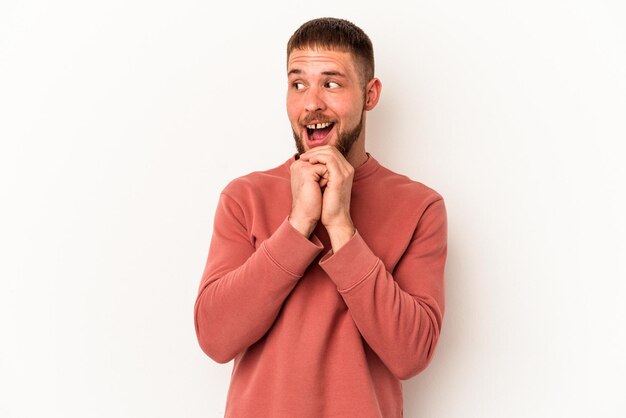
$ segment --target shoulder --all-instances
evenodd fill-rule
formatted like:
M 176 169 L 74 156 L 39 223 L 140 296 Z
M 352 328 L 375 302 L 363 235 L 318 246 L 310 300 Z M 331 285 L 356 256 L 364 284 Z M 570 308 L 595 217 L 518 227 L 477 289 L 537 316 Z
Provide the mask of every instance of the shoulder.
M 261 193 L 266 195 L 275 191 L 286 183 L 289 184 L 289 167 L 293 159 L 293 157 L 283 163 L 270 169 L 261 171 L 254 171 L 234 179 L 227 184 L 222 191 L 222 194 L 226 195 L 231 198 L 237 200 L 248 197 L 252 194 L 257 194 Z
M 398 173 L 380 165 L 379 169 L 375 177 L 379 185 L 380 189 L 391 195 L 413 203 L 419 203 L 424 206 L 428 206 L 437 201 L 443 201 L 442 195 L 434 189 L 423 183 L 415 180 L 403 174 Z
M 394 219 L 402 219 L 412 226 L 406 230 L 412 230 L 416 233 L 429 235 L 435 233 L 442 234 L 444 241 L 447 228 L 447 212 L 445 203 L 441 194 L 434 189 L 421 182 L 412 179 L 405 175 L 397 173 L 381 166 L 380 177 L 384 185 L 383 189 L 387 195 L 383 198 L 387 203 L 387 213 L 392 213 Z

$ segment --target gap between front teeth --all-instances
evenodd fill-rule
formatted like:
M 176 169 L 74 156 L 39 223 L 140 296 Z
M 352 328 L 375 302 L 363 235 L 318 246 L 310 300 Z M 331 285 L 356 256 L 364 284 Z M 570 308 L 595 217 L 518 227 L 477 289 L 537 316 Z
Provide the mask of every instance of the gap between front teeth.
M 325 128 L 331 125 L 331 123 L 327 123 L 329 122 L 325 123 L 321 123 L 309 125 L 307 125 L 305 126 L 309 129 L 320 129 Z

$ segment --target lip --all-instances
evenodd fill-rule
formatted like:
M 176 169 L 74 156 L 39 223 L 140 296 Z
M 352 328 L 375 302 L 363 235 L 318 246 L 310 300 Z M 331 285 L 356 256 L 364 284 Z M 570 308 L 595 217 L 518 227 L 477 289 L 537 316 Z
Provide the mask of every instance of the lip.
M 336 127 L 336 123 L 334 123 L 331 129 L 324 139 L 318 140 L 314 140 L 309 137 L 308 130 L 305 125 L 302 130 L 303 131 L 302 138 L 306 138 L 306 142 L 310 148 L 312 148 L 320 146 L 325 145 L 330 142 L 332 136 Z M 321 123 L 323 123 L 315 121 L 313 122 L 307 123 L 307 125 Z

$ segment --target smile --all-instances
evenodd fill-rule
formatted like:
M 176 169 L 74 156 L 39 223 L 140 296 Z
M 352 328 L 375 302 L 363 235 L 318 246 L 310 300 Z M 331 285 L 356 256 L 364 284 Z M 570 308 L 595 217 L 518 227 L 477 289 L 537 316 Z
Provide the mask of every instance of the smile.
M 322 123 L 307 125 L 307 128 L 310 129 L 322 129 L 327 127 L 331 125 L 333 123 L 327 122 L 326 123 Z
M 334 123 L 330 122 L 326 122 L 324 123 L 319 123 L 306 125 L 306 129 L 308 138 L 311 143 L 318 144 L 322 144 L 334 127 Z

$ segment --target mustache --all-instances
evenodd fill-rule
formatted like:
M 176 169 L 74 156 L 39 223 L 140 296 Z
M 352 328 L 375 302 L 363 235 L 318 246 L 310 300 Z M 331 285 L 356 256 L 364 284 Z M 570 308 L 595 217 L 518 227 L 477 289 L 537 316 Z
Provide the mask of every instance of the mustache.
M 320 112 L 313 112 L 309 114 L 303 119 L 299 122 L 303 125 L 305 125 L 309 124 L 314 121 L 321 123 L 332 122 L 331 120 Z

